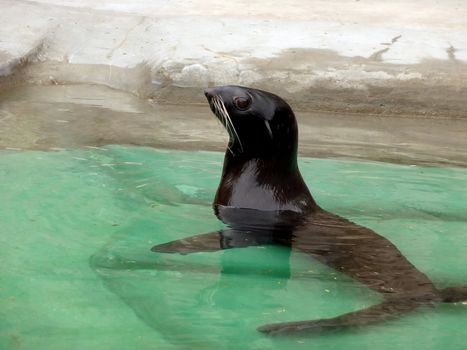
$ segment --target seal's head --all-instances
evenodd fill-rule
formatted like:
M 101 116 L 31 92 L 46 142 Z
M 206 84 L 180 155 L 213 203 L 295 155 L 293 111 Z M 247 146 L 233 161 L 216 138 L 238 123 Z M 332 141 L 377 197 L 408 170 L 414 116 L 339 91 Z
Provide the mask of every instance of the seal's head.
M 240 155 L 254 157 L 276 157 L 282 155 L 295 159 L 297 148 L 297 127 L 295 117 L 289 105 L 281 97 L 265 91 L 237 86 L 223 86 L 204 90 L 212 111 L 217 116 L 230 135 L 229 150 L 233 156 Z
M 266 211 L 288 211 L 304 213 L 316 206 L 300 174 L 297 163 L 297 125 L 294 114 L 288 104 L 281 98 L 271 93 L 255 89 L 237 86 L 224 86 L 204 90 L 212 111 L 219 119 L 229 133 L 230 141 L 225 155 L 223 172 L 214 203 L 214 209 L 219 218 L 226 223 L 231 224 L 229 217 L 225 212 L 225 207 L 239 209 L 252 209 Z M 246 217 L 242 220 L 252 225 L 258 225 Z

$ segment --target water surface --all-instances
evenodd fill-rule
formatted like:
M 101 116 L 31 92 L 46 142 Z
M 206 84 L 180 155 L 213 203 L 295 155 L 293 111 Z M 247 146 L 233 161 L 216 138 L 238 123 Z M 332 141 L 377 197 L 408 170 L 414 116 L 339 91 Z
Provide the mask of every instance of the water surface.
M 184 256 L 156 254 L 149 251 L 153 245 L 222 227 L 213 214 L 210 205 L 220 177 L 222 154 L 213 152 L 169 151 L 140 147 L 104 146 L 57 152 L 3 150 L 0 154 L 0 215 L 2 223 L 0 238 L 0 349 L 7 349 L 325 349 L 465 349 L 467 304 L 440 305 L 432 310 L 420 311 L 386 324 L 323 336 L 299 337 L 269 337 L 255 331 L 256 326 L 268 323 L 330 317 L 377 303 L 380 297 L 363 286 L 302 254 L 279 247 L 256 247 Z M 466 169 L 395 165 L 379 163 L 300 158 L 300 166 L 312 193 L 323 207 L 371 228 L 392 241 L 411 261 L 440 287 L 467 284 L 467 206 Z

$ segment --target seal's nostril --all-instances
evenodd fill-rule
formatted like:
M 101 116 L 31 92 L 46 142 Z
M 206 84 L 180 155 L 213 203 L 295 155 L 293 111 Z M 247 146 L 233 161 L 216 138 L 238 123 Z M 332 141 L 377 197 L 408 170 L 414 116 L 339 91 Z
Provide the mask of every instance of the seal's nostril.
M 213 88 L 207 88 L 209 89 L 205 89 L 204 92 L 205 96 L 209 99 L 213 97 L 215 94 L 215 89 Z

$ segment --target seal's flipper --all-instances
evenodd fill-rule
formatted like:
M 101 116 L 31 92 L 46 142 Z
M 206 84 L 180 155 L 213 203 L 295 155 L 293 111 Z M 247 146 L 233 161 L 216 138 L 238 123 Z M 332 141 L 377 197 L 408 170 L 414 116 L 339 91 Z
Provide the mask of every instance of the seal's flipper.
M 151 251 L 155 252 L 166 253 L 174 253 L 187 254 L 199 252 L 212 252 L 224 249 L 222 246 L 222 241 L 221 230 L 213 232 L 192 236 L 158 245 L 152 247 Z
M 459 287 L 451 287 L 439 290 L 440 293 L 443 301 L 446 302 L 462 302 L 467 301 L 467 286 L 461 286 Z
M 323 333 L 327 331 L 331 331 L 380 323 L 384 321 L 396 318 L 396 317 L 409 312 L 417 308 L 422 304 L 401 300 L 393 301 L 385 301 L 379 304 L 360 310 L 332 318 L 326 319 L 312 320 L 284 323 L 270 324 L 258 327 L 258 331 L 271 335 L 315 334 Z
M 187 254 L 199 252 L 213 252 L 226 249 L 237 248 L 242 248 L 273 243 L 273 237 L 268 233 L 261 234 L 245 231 L 227 229 L 188 237 L 155 246 L 151 248 L 151 251 L 163 253 L 174 253 Z

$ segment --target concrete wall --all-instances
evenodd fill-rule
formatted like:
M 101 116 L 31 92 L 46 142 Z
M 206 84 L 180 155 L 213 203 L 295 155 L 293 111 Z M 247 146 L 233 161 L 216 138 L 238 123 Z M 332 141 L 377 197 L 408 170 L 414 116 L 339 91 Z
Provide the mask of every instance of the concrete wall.
M 76 1 L 66 0 L 0 0 L 0 89 L 23 83 L 48 84 L 91 83 L 102 84 L 163 102 L 178 103 L 195 103 L 204 101 L 200 88 L 213 85 L 236 84 L 255 86 L 273 91 L 287 98 L 296 108 L 353 113 L 467 118 L 467 3 L 462 0 L 396 0 L 391 2 L 380 0 L 363 0 L 221 1 L 87 0 Z

